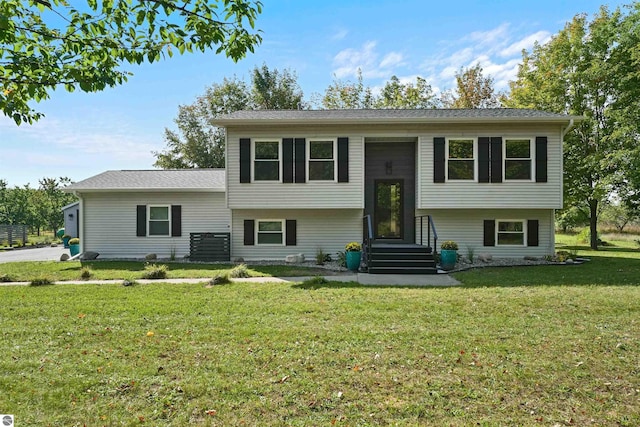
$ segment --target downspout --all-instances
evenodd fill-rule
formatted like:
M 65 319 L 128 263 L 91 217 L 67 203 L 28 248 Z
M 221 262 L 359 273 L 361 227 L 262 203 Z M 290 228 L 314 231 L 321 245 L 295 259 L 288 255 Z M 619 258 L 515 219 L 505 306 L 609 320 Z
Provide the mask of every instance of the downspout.
M 73 191 L 73 193 L 79 200 L 79 214 L 80 216 L 78 233 L 80 240 L 80 254 L 84 253 L 85 228 L 84 225 L 85 224 L 83 199 L 77 191 Z
M 566 128 L 562 129 L 561 134 L 561 149 L 560 164 L 561 168 L 560 183 L 560 196 L 561 206 L 564 207 L 564 185 L 563 181 L 564 177 L 564 151 L 563 147 L 564 143 L 564 138 L 569 131 L 574 127 L 575 123 L 573 118 L 569 118 L 569 123 Z M 555 253 L 555 208 L 551 215 L 551 222 L 553 231 L 552 236 L 553 236 L 552 241 L 551 253 Z
M 574 120 L 575 119 L 571 118 L 567 127 L 563 129 L 562 134 L 563 141 L 566 135 L 574 126 Z

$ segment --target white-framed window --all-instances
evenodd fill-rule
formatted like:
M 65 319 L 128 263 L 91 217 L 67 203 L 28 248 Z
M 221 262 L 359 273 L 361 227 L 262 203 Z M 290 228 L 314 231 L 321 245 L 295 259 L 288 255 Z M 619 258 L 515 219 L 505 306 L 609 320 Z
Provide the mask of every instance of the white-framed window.
M 527 241 L 526 230 L 526 224 L 525 220 L 496 220 L 496 246 L 525 246 Z
M 258 140 L 253 142 L 253 173 L 254 181 L 280 181 L 281 172 L 281 147 L 280 140 Z
M 285 227 L 285 220 L 277 219 L 272 219 L 270 220 L 256 220 L 256 238 L 255 240 L 257 245 L 275 245 L 280 246 L 285 244 L 285 237 L 284 233 Z
M 336 165 L 337 155 L 337 145 L 335 139 L 308 139 L 308 181 L 335 181 L 337 169 Z
M 476 170 L 476 155 L 477 145 L 474 138 L 448 138 L 446 150 L 447 158 L 446 164 L 447 170 L 447 180 L 452 180 L 475 181 L 477 173 Z
M 508 181 L 512 180 L 531 181 L 533 177 L 532 169 L 533 165 L 532 144 L 532 139 L 526 138 L 509 138 L 504 140 L 504 180 Z
M 147 205 L 148 212 L 147 216 L 148 220 L 148 236 L 171 236 L 171 208 L 167 205 Z

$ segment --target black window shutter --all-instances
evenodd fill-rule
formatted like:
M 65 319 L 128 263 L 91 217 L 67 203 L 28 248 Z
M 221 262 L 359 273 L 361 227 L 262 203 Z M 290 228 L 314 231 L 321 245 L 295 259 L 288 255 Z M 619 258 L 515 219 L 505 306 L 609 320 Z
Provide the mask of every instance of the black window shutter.
M 434 137 L 434 172 L 433 183 L 445 183 L 445 137 Z
M 171 237 L 179 237 L 182 235 L 181 232 L 181 205 L 171 205 Z
M 296 220 L 286 220 L 286 245 L 289 246 L 295 246 L 297 243 L 297 239 L 296 235 L 297 231 L 297 224 Z
M 248 138 L 240 138 L 240 183 L 251 183 L 251 140 Z
M 502 137 L 490 137 L 491 155 L 491 183 L 498 183 L 502 182 L 502 170 L 503 166 L 502 151 Z
M 486 246 L 495 246 L 495 220 L 484 220 L 484 240 L 483 245 Z
M 295 183 L 306 183 L 306 142 L 304 138 L 295 138 Z
M 294 175 L 294 147 L 293 138 L 284 138 L 282 144 L 283 155 L 282 156 L 283 163 L 282 167 L 283 169 L 283 183 L 293 183 Z
M 255 245 L 255 221 L 253 220 L 244 220 L 244 245 L 246 245 L 250 246 Z
M 539 220 L 527 220 L 527 246 L 539 246 Z
M 478 179 L 480 183 L 488 183 L 490 176 L 490 139 L 487 137 L 478 137 Z
M 338 158 L 338 182 L 349 182 L 349 138 L 345 137 L 338 137 L 338 152 L 337 154 Z
M 547 182 L 547 137 L 536 137 L 536 182 Z
M 137 205 L 137 212 L 136 235 L 142 237 L 146 236 L 146 230 L 147 226 L 146 213 L 147 212 L 146 205 Z

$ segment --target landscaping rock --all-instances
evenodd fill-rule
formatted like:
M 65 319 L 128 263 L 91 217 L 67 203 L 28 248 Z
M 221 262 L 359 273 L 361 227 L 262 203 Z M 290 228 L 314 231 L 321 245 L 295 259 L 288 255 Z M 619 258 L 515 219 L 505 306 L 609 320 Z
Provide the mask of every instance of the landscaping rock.
M 287 255 L 285 258 L 285 262 L 295 264 L 304 263 L 305 259 L 304 254 L 295 254 L 291 255 Z
M 233 262 L 236 263 L 241 263 L 245 262 L 244 258 L 242 257 L 236 257 L 238 258 L 234 258 Z
M 56 243 L 51 243 L 50 247 L 56 247 L 59 245 Z
M 60 261 L 66 261 L 70 258 L 69 254 L 63 253 L 60 257 Z
M 95 260 L 99 255 L 99 253 L 91 251 L 87 251 L 82 254 L 80 258 L 82 260 Z
M 567 259 L 566 259 L 565 263 L 568 264 L 574 264 L 574 260 L 570 258 L 569 258 Z
M 487 253 L 480 253 L 477 258 L 481 261 L 484 262 L 488 262 L 492 260 L 493 258 L 491 254 Z
M 157 254 L 153 253 L 151 253 L 146 255 L 145 256 L 145 260 L 149 261 L 152 260 L 156 260 L 157 258 Z

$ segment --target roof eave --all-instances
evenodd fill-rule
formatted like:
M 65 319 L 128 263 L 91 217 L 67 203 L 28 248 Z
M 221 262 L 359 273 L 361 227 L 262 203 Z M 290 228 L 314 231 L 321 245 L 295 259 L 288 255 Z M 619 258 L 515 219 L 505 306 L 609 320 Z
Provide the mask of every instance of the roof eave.
M 326 118 L 316 119 L 310 118 L 288 119 L 264 118 L 266 119 L 230 119 L 214 120 L 214 125 L 224 127 L 250 125 L 298 125 L 303 124 L 336 125 L 377 124 L 414 124 L 469 123 L 473 124 L 486 123 L 518 123 L 525 122 L 550 123 L 565 124 L 571 121 L 578 122 L 583 120 L 584 116 L 568 116 L 564 117 L 473 117 L 475 118 L 463 117 L 421 118 Z
M 85 188 L 79 187 L 77 188 L 65 188 L 64 191 L 70 193 L 93 193 L 116 192 L 123 192 L 127 193 L 140 192 L 184 192 L 207 193 L 225 193 L 225 188 L 186 188 L 182 187 L 178 188 L 141 188 L 143 187 L 135 188 Z

